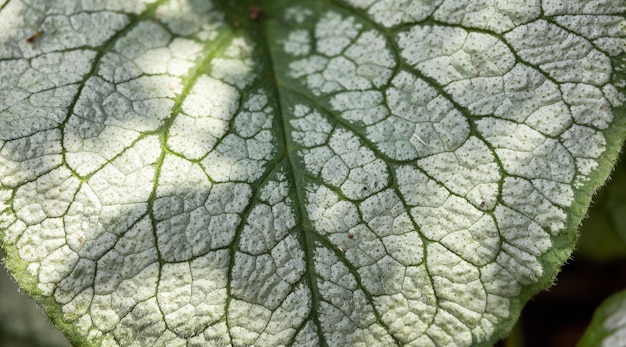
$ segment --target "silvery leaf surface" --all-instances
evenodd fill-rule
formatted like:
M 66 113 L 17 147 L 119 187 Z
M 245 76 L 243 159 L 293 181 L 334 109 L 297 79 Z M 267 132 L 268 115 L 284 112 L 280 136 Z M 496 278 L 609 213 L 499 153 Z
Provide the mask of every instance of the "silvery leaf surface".
M 594 190 L 605 181 L 625 136 L 624 91 L 626 60 L 626 4 L 622 1 L 337 0 L 247 1 L 188 0 L 152 1 L 4 0 L 0 4 L 0 234 L 8 266 L 24 290 L 33 295 L 74 344 L 101 346 L 280 346 L 488 346 L 508 333 L 527 299 L 549 285 L 575 245 L 576 230 Z

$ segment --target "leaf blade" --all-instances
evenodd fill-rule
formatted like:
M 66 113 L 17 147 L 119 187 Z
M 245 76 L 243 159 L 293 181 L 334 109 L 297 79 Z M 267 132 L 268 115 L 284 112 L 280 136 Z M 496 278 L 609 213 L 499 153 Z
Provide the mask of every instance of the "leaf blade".
M 44 297 L 63 325 L 80 339 L 95 337 L 106 345 L 207 343 L 275 345 L 282 344 L 350 345 L 359 343 L 487 345 L 507 333 L 528 297 L 549 284 L 573 247 L 576 226 L 593 190 L 605 177 L 625 134 L 620 90 L 610 83 L 619 54 L 607 42 L 624 41 L 624 32 L 587 30 L 595 26 L 619 29 L 618 8 L 602 8 L 606 16 L 591 17 L 585 8 L 562 9 L 527 6 L 514 15 L 506 8 L 468 8 L 465 20 L 449 0 L 438 6 L 400 11 L 403 2 L 312 2 L 267 4 L 266 18 L 220 4 L 164 2 L 128 12 L 122 28 L 87 38 L 100 42 L 100 49 L 87 49 L 82 68 L 68 79 L 75 85 L 60 112 L 31 124 L 7 110 L 2 115 L 14 127 L 2 133 L 2 167 L 3 239 L 26 287 Z M 47 27 L 33 49 L 57 59 L 51 50 L 82 42 L 68 41 Z M 483 23 L 474 16 L 491 10 L 510 21 Z M 26 105 L 43 97 L 40 91 L 34 97 L 14 96 Z M 30 84 L 45 91 L 46 84 L 36 79 Z M 64 64 L 54 73 L 67 79 Z M 585 65 L 593 65 L 599 73 L 587 74 Z M 582 17 L 583 30 L 572 29 Z M 30 164 L 32 171 L 13 168 Z M 58 32 L 69 30 L 61 21 Z

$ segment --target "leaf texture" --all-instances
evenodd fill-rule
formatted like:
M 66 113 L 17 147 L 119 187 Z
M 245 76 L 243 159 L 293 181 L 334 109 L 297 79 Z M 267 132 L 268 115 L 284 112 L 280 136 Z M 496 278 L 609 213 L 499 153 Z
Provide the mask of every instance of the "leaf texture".
M 76 345 L 123 346 L 167 345 L 344 346 L 374 345 L 441 346 L 489 345 L 507 334 L 528 297 L 549 285 L 574 246 L 577 226 L 593 192 L 605 179 L 624 138 L 625 3 L 618 1 L 532 1 L 424 0 L 266 1 L 262 4 L 226 1 L 7 1 L 0 5 L 0 210 L 0 229 L 8 265 L 24 288 L 37 299 Z

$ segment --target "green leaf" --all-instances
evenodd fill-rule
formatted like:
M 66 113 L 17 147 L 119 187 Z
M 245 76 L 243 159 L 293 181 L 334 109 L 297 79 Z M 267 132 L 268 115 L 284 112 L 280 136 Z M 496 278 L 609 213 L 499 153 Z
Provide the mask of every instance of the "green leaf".
M 51 323 L 42 311 L 29 297 L 19 292 L 18 284 L 11 280 L 10 276 L 3 267 L 0 270 L 0 298 L 2 298 L 2 305 L 0 305 L 0 345 L 4 347 L 65 347 L 70 346 L 68 342 L 63 336 Z M 4 258 L 2 252 L 0 252 L 0 259 Z
M 626 290 L 613 295 L 604 301 L 598 308 L 594 314 L 592 321 L 582 338 L 577 345 L 579 347 L 593 347 L 624 346 L 624 335 L 626 332 L 626 325 L 625 321 L 626 313 Z
M 0 4 L 0 230 L 8 265 L 23 289 L 36 298 L 75 345 L 148 345 L 306 345 L 339 346 L 362 345 L 489 345 L 509 332 L 526 300 L 550 283 L 574 247 L 577 226 L 595 189 L 606 179 L 626 134 L 624 111 L 626 5 L 613 1 L 543 1 L 495 2 L 447 0 L 264 1 L 261 5 L 248 1 L 36 1 L 27 3 L 11 0 Z
M 609 182 L 613 188 L 607 192 L 607 196 L 605 201 L 605 205 L 610 215 L 610 220 L 613 226 L 615 234 L 618 235 L 622 245 L 626 246 L 626 161 L 621 160 L 619 165 L 616 168 L 611 182 Z M 626 157 L 626 152 L 623 151 L 620 159 Z
M 626 152 L 622 152 L 610 180 L 593 198 L 593 203 L 588 212 L 590 218 L 584 219 L 580 234 L 580 238 L 576 247 L 577 255 L 591 258 L 598 261 L 606 261 L 626 257 Z

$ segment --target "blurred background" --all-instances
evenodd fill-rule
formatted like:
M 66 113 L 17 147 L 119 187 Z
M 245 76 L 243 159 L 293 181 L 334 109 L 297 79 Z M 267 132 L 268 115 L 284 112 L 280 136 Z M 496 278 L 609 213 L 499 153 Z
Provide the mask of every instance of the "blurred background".
M 497 347 L 574 347 L 591 320 L 594 310 L 601 302 L 612 294 L 626 288 L 626 156 L 623 152 L 621 157 L 609 182 L 594 198 L 587 218 L 583 220 L 578 246 L 569 262 L 562 269 L 553 287 L 537 295 L 526 305 L 519 322 L 510 337 L 498 343 Z M 0 347 L 61 347 L 70 345 L 61 333 L 52 325 L 43 312 L 31 299 L 21 293 L 13 280 L 1 265 L 0 270 Z

